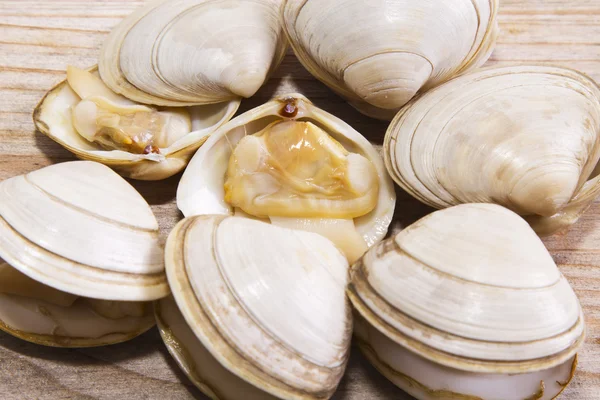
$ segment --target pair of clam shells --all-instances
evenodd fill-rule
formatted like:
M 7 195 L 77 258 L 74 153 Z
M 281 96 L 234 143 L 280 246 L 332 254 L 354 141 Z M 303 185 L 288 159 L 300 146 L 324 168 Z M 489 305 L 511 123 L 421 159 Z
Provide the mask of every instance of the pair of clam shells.
M 144 180 L 158 180 L 167 178 L 183 170 L 195 152 L 212 132 L 231 119 L 237 110 L 242 97 L 250 97 L 260 88 L 280 63 L 288 46 L 279 19 L 280 0 L 197 0 L 193 1 L 160 0 L 150 2 L 126 18 L 111 31 L 102 48 L 98 67 L 91 70 L 94 75 L 103 79 L 98 83 L 74 84 L 72 79 L 61 83 L 49 92 L 35 109 L 34 120 L 39 130 L 81 158 L 106 164 L 125 177 Z M 155 112 L 174 111 L 167 107 L 178 107 L 189 116 L 189 132 L 164 146 L 149 146 L 145 153 L 116 149 L 107 149 L 83 137 L 74 125 L 73 109 L 84 101 L 98 101 L 97 97 L 113 106 L 115 101 L 129 105 L 130 114 L 132 106 Z M 103 86 L 101 93 L 79 90 L 78 87 Z M 108 97 L 104 92 L 113 92 Z

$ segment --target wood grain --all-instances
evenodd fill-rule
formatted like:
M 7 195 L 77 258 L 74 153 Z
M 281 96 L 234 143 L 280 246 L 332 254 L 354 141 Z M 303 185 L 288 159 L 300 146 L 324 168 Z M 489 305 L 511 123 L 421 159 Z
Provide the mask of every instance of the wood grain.
M 45 0 L 41 1 L 0 1 L 0 181 L 50 164 L 74 159 L 71 154 L 35 130 L 31 120 L 31 112 L 46 91 L 64 78 L 65 67 L 70 64 L 85 67 L 95 64 L 99 47 L 111 28 L 144 1 L 105 1 Z M 164 348 L 157 332 L 153 330 L 128 343 L 98 349 L 70 350 L 46 348 L 21 341 L 0 332 L 0 399 L 205 399 L 181 373 Z M 498 46 L 489 64 L 530 63 L 558 64 L 578 69 L 600 81 L 600 0 L 502 0 L 500 19 L 502 31 Z M 597 202 L 573 229 L 565 234 L 548 238 L 545 243 L 580 297 L 588 325 L 588 338 L 580 357 L 580 365 L 575 380 L 561 398 L 575 400 L 600 400 L 600 202 Z M 290 53 L 271 81 L 253 98 L 243 103 L 241 112 L 267 101 L 273 94 L 294 91 L 303 93 L 324 109 L 344 119 L 374 142 L 381 142 L 387 125 L 360 115 L 308 74 Z M 335 400 L 387 400 L 408 398 L 369 366 L 358 352 L 354 351 L 348 371 L 335 396 Z M 158 218 L 164 237 L 181 217 L 174 203 L 179 176 L 160 182 L 133 182 L 134 186 L 147 198 Z M 400 192 L 395 224 L 404 226 L 431 210 Z

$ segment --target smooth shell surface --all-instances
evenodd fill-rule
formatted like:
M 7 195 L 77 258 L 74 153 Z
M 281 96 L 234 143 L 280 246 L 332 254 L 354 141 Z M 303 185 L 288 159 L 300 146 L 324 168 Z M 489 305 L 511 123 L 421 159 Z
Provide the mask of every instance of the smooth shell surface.
M 179 185 L 177 193 L 177 205 L 185 216 L 217 214 L 231 215 L 235 211 L 225 200 L 224 185 L 230 158 L 235 147 L 244 137 L 260 131 L 268 125 L 277 121 L 308 121 L 321 128 L 347 150 L 362 155 L 376 168 L 379 190 L 376 208 L 368 214 L 354 219 L 354 226 L 369 247 L 381 240 L 386 234 L 393 215 L 396 200 L 393 183 L 386 172 L 380 156 L 368 140 L 343 121 L 313 105 L 308 99 L 298 94 L 282 95 L 274 100 L 238 116 L 213 134 L 195 155 L 186 170 Z
M 431 214 L 369 251 L 361 261 L 353 266 L 351 284 L 348 292 L 359 313 L 387 337 L 420 356 L 448 367 L 476 372 L 501 373 L 518 373 L 554 367 L 573 357 L 584 340 L 583 314 L 577 297 L 554 263 L 541 241 L 524 220 L 509 210 L 490 204 L 468 204 L 450 208 Z
M 409 0 L 351 0 L 347 1 L 325 0 L 285 0 L 283 15 L 284 26 L 294 51 L 304 66 L 316 77 L 346 99 L 361 112 L 377 118 L 392 119 L 396 112 L 416 94 L 448 80 L 458 74 L 479 66 L 485 62 L 493 50 L 498 32 L 496 17 L 498 6 L 498 0 L 450 0 L 441 2 L 432 0 L 413 1 Z
M 160 154 L 135 154 L 120 150 L 107 150 L 83 138 L 76 130 L 73 124 L 72 110 L 82 100 L 69 85 L 66 80 L 49 91 L 36 108 L 33 118 L 37 128 L 43 133 L 82 159 L 99 162 L 109 166 L 123 176 L 143 180 L 157 180 L 169 177 L 184 169 L 194 153 L 206 140 L 211 133 L 230 119 L 235 113 L 240 103 L 238 99 L 223 103 L 194 107 L 189 109 L 191 120 L 192 131 L 166 148 L 160 149 Z M 97 76 L 94 68 L 90 70 Z
M 163 250 L 159 242 L 158 224 L 149 206 L 140 194 L 124 180 L 106 166 L 94 162 L 81 161 L 57 164 L 22 176 L 11 178 L 0 183 L 0 255 L 8 264 L 37 281 L 65 292 L 98 299 L 136 301 L 148 301 L 164 297 L 169 291 L 164 270 Z
M 280 0 L 160 0 L 151 2 L 124 19 L 111 33 L 104 44 L 99 61 L 99 70 L 103 80 L 113 91 L 140 103 L 167 106 L 185 106 L 217 103 L 253 95 L 282 60 L 287 45 L 279 19 Z
M 197 216 L 180 221 L 167 240 L 166 259 L 167 275 L 177 305 L 189 327 L 202 344 L 222 366 L 245 381 L 274 396 L 291 399 L 314 399 L 329 398 L 341 379 L 348 359 L 351 334 L 351 312 L 344 292 L 347 278 L 347 261 L 331 242 L 317 234 L 286 229 L 246 218 L 218 216 Z
M 498 203 L 524 216 L 539 234 L 548 234 L 574 223 L 600 192 L 600 179 L 595 171 L 600 155 L 600 90 L 592 80 L 574 71 L 554 67 L 520 66 L 487 69 L 462 76 L 432 90 L 403 109 L 389 126 L 384 145 L 385 163 L 393 179 L 405 190 L 418 199 L 433 207 L 443 208 L 462 203 Z

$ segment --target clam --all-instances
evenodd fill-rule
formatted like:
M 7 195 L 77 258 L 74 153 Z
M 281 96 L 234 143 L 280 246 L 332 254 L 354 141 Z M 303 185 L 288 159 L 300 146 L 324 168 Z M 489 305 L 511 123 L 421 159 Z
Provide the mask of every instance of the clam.
M 597 167 L 600 156 L 600 90 L 592 80 L 575 71 L 547 66 L 514 66 L 486 69 L 459 77 L 426 93 L 402 110 L 391 123 L 384 142 L 384 157 L 389 173 L 402 188 L 419 200 L 435 208 L 442 208 L 463 203 L 498 203 L 525 217 L 539 234 L 550 234 L 575 222 L 600 192 L 600 180 Z
M 214 399 L 328 399 L 335 390 L 347 365 L 352 332 L 352 313 L 345 291 L 348 274 L 348 261 L 329 240 L 315 233 L 288 229 L 247 218 L 220 215 L 214 216 L 205 215 L 186 218 L 177 225 L 167 240 L 165 263 L 169 282 L 173 296 L 157 302 L 156 311 L 160 332 L 170 352 L 189 377 L 205 394 Z
M 280 0 L 161 0 L 150 2 L 123 20 L 110 34 L 103 46 L 99 60 L 99 71 L 102 78 L 111 90 L 141 103 L 165 106 L 186 106 L 217 103 L 252 96 L 262 85 L 282 60 L 286 50 L 287 44 L 279 19 Z
M 351 262 L 360 257 L 367 249 L 385 236 L 393 214 L 395 203 L 395 191 L 379 154 L 365 138 L 341 120 L 314 106 L 304 95 L 290 94 L 281 96 L 232 120 L 213 134 L 195 155 L 184 173 L 177 192 L 177 204 L 185 216 L 218 214 L 242 216 L 259 219 L 281 226 L 317 232 L 331 239 L 348 257 Z
M 439 1 L 423 0 L 419 1 L 401 0 L 285 0 L 283 12 L 283 23 L 290 42 L 298 58 L 308 71 L 345 99 L 362 113 L 377 118 L 390 120 L 400 108 L 416 95 L 450 79 L 456 75 L 480 66 L 485 62 L 493 50 L 498 32 L 496 18 L 499 0 L 455 0 Z
M 125 341 L 144 332 L 155 324 L 150 301 L 165 297 L 169 291 L 164 269 L 163 249 L 159 242 L 158 226 L 151 209 L 139 193 L 109 168 L 98 163 L 80 161 L 58 164 L 0 182 L 0 256 L 5 262 L 0 261 L 0 329 L 28 341 L 51 346 L 70 347 L 82 347 L 102 345 Z
M 370 250 L 361 261 L 352 266 L 348 294 L 356 311 L 355 335 L 362 351 L 378 370 L 395 384 L 418 399 L 480 399 L 493 400 L 552 399 L 564 389 L 575 373 L 576 353 L 583 343 L 585 332 L 582 310 L 577 297 L 536 234 L 523 219 L 511 211 L 494 204 L 466 204 L 435 212 Z
M 169 177 L 184 169 L 195 151 L 215 129 L 231 119 L 240 104 L 239 99 L 223 103 L 180 109 L 150 107 L 138 104 L 111 91 L 99 78 L 96 68 L 86 71 L 70 66 L 67 70 L 67 79 L 49 91 L 36 108 L 33 119 L 39 130 L 80 158 L 102 163 L 109 166 L 125 177 L 144 180 L 157 180 Z

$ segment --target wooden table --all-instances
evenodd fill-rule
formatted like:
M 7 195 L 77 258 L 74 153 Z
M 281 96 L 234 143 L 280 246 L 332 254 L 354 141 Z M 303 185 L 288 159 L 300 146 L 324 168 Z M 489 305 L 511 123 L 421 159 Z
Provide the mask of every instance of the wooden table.
M 99 47 L 112 27 L 143 2 L 108 0 L 86 1 L 64 0 L 0 1 L 0 180 L 31 171 L 53 163 L 72 160 L 71 154 L 34 129 L 30 113 L 46 91 L 65 77 L 64 70 L 69 63 L 83 68 L 95 64 Z M 0 332 L 0 399 L 206 399 L 179 370 L 166 351 L 157 332 L 154 328 L 134 341 L 110 347 L 80 350 L 53 349 L 30 344 Z M 600 0 L 501 0 L 501 37 L 490 64 L 505 64 L 509 62 L 539 62 L 565 65 L 583 71 L 600 82 Z M 556 261 L 579 295 L 584 308 L 588 327 L 587 345 L 580 354 L 580 366 L 575 379 L 562 398 L 576 400 L 600 400 L 600 202 L 597 202 L 572 230 L 566 234 L 545 240 Z M 253 99 L 243 102 L 242 111 L 259 105 L 276 93 L 295 91 L 302 92 L 323 108 L 341 117 L 375 142 L 381 142 L 387 125 L 361 116 L 309 75 L 290 53 L 271 81 Z M 349 368 L 334 398 L 339 400 L 409 399 L 380 375 L 354 349 Z M 164 237 L 181 217 L 174 203 L 179 176 L 160 182 L 133 182 L 137 189 L 147 198 L 158 218 Z M 408 224 L 431 210 L 399 192 L 397 224 Z

